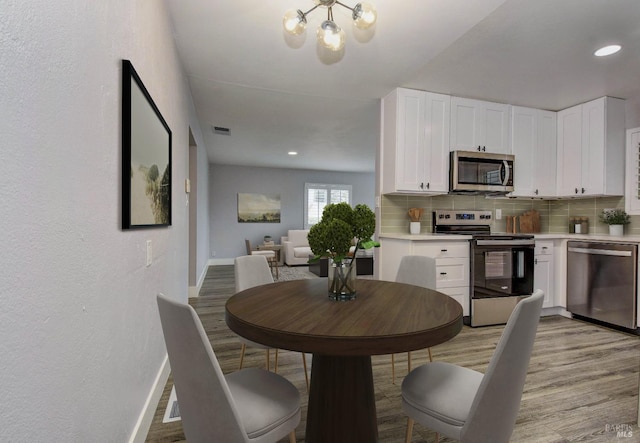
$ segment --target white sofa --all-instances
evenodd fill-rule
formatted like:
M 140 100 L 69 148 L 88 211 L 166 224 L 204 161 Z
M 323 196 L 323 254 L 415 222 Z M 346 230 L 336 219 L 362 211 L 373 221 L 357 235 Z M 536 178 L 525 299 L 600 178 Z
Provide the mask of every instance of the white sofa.
M 281 244 L 283 245 L 284 259 L 285 263 L 289 266 L 302 265 L 308 265 L 309 256 L 313 253 L 312 252 L 307 239 L 308 230 L 289 230 L 287 236 L 281 238 Z

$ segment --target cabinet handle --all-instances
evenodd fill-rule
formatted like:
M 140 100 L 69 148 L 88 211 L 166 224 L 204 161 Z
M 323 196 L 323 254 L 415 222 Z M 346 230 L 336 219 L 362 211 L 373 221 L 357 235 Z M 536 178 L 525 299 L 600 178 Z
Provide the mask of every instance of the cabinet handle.
M 575 188 L 575 194 L 578 194 L 579 190 L 578 192 L 578 188 Z
M 538 195 L 539 193 L 539 192 L 537 188 L 534 193 L 536 194 L 534 195 Z
M 482 151 L 485 152 L 486 152 L 486 146 L 483 146 L 483 147 Z
M 538 264 L 538 260 L 536 257 L 534 260 L 534 264 L 537 265 Z
M 448 250 L 446 249 L 441 249 L 441 252 L 448 252 Z
M 430 185 L 428 182 L 426 185 L 427 190 L 428 188 L 429 190 Z
M 586 193 L 585 192 L 585 188 L 581 188 L 582 194 Z
M 478 146 L 477 150 L 480 151 L 481 151 L 481 146 Z
M 440 275 L 447 275 L 447 273 L 445 272 L 440 272 Z

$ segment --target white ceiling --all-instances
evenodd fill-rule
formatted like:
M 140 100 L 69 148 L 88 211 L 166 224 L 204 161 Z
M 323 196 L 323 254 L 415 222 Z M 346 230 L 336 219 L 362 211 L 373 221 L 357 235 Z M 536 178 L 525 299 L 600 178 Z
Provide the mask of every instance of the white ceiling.
M 372 33 L 352 28 L 349 10 L 335 5 L 334 20 L 348 33 L 345 51 L 337 56 L 317 50 L 314 31 L 326 16 L 326 9 L 319 8 L 308 16 L 307 34 L 295 39 L 282 31 L 282 16 L 288 8 L 308 10 L 314 5 L 313 0 L 166 0 L 173 21 L 176 43 L 189 81 L 210 161 L 219 164 L 349 171 L 373 171 L 379 135 L 379 99 L 398 86 L 545 109 L 558 110 L 605 95 L 629 99 L 640 105 L 640 0 L 369 0 L 378 9 L 378 21 Z M 613 42 L 622 44 L 622 51 L 607 58 L 594 58 L 593 50 Z M 230 128 L 230 136 L 213 134 L 212 125 Z M 296 157 L 286 155 L 289 150 L 300 152 Z M 352 7 L 358 0 L 342 0 Z

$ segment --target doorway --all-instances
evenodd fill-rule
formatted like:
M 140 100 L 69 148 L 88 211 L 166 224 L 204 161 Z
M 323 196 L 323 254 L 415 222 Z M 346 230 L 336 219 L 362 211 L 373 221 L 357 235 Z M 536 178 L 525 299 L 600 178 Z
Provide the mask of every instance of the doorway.
M 189 131 L 189 176 L 190 190 L 187 195 L 188 213 L 189 246 L 188 259 L 188 275 L 189 297 L 198 297 L 197 267 L 197 235 L 198 185 L 197 169 L 198 161 L 198 151 L 196 142 L 190 128 Z

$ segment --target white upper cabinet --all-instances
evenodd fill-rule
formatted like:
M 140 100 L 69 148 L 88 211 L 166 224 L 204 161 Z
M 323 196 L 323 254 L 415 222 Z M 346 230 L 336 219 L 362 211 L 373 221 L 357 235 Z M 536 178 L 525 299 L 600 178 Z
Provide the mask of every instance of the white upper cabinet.
M 510 105 L 482 101 L 456 97 L 451 98 L 451 140 L 450 150 L 480 151 L 485 152 L 506 154 L 511 153 L 510 138 Z
M 431 194 L 448 193 L 450 105 L 450 96 L 422 91 L 398 88 L 382 99 L 382 122 L 381 153 L 382 193 L 420 193 Z
M 604 196 L 620 196 L 624 194 L 624 145 L 625 107 L 624 100 L 607 97 L 604 97 L 558 112 L 557 117 L 557 192 L 559 197 Z
M 515 156 L 514 169 L 514 191 L 510 196 L 523 197 L 554 197 L 556 193 L 556 112 L 523 107 L 511 106 L 512 152 Z

